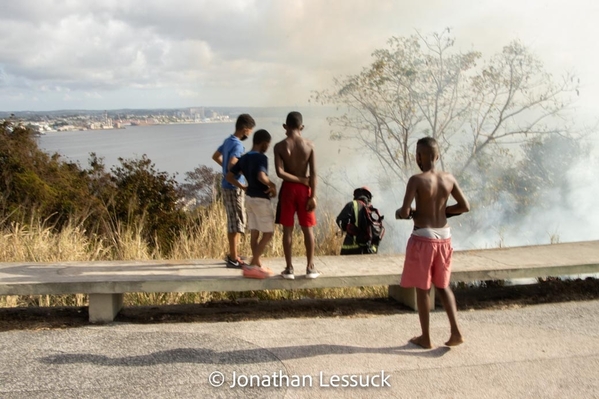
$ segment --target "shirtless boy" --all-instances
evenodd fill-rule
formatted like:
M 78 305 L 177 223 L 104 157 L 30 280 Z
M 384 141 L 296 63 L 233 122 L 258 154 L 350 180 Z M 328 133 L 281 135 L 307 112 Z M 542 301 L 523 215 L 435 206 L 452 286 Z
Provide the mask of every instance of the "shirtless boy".
M 307 259 L 306 278 L 317 278 L 320 274 L 315 268 L 313 263 L 314 251 L 314 241 L 313 228 L 316 224 L 315 210 L 316 206 L 316 175 L 314 150 L 312 144 L 302 137 L 303 123 L 302 115 L 298 112 L 290 112 L 287 117 L 286 122 L 283 126 L 286 131 L 286 138 L 274 146 L 275 164 L 277 176 L 283 180 L 279 195 L 279 204 L 277 223 L 283 225 L 283 244 L 286 263 L 286 268 L 281 274 L 284 279 L 294 279 L 294 271 L 291 258 L 292 248 L 292 236 L 294 224 L 294 216 L 296 212 L 303 233 Z
M 416 287 L 418 313 L 423 334 L 409 341 L 424 348 L 432 348 L 429 326 L 430 293 L 431 283 L 434 285 L 449 318 L 451 335 L 445 346 L 455 346 L 461 344 L 463 339 L 457 323 L 457 310 L 455 298 L 449 286 L 450 279 L 452 250 L 450 228 L 447 223 L 447 217 L 468 212 L 470 207 L 453 174 L 435 170 L 435 164 L 439 157 L 439 149 L 436 140 L 430 137 L 424 137 L 417 142 L 416 161 L 422 172 L 409 178 L 402 207 L 396 211 L 396 219 L 407 219 L 413 217 L 414 229 L 407 245 L 405 261 L 400 286 L 405 287 Z M 454 205 L 446 206 L 450 195 L 458 202 Z M 415 199 L 415 208 L 410 207 Z

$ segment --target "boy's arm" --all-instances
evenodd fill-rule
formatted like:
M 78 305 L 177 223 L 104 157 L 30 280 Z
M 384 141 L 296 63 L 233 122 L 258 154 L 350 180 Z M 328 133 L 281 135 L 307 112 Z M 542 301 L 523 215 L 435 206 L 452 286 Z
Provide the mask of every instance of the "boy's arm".
M 309 171 L 309 186 L 311 190 L 311 194 L 309 198 L 306 206 L 306 210 L 311 211 L 316 208 L 316 178 L 315 155 L 313 148 L 308 161 Z
M 244 149 L 243 145 L 239 143 L 237 143 L 237 144 L 232 150 L 227 167 L 227 170 L 231 170 L 236 163 L 237 165 L 237 163 L 242 156 Z M 239 170 L 239 171 L 235 173 L 241 173 L 241 170 Z
M 268 193 L 271 197 L 275 197 L 276 195 L 276 185 L 272 182 L 270 180 L 268 176 L 264 171 L 260 171 L 257 176 L 257 179 L 262 183 L 267 186 L 268 186 L 266 193 Z
M 214 161 L 222 167 L 222 153 L 218 150 L 213 154 L 212 158 Z
M 235 164 L 237 164 L 237 163 L 239 159 L 237 157 L 233 156 L 231 156 L 229 160 L 228 166 L 227 169 L 228 171 L 232 169 Z
M 231 184 L 245 191 L 247 190 L 247 186 L 242 185 L 235 177 L 236 176 L 234 172 L 230 170 L 229 170 L 226 176 L 226 180 Z
M 402 207 L 397 210 L 395 215 L 396 219 L 409 219 L 414 210 L 410 207 L 412 203 L 415 198 L 417 189 L 416 186 L 416 181 L 413 176 L 408 180 L 408 181 Z
M 446 207 L 446 213 L 447 217 L 455 216 L 467 212 L 469 212 L 470 208 L 469 202 L 465 197 L 463 193 L 456 180 L 454 178 L 453 187 L 451 192 L 451 196 L 458 202 L 456 204 Z
M 277 144 L 274 149 L 275 161 L 275 170 L 278 177 L 285 181 L 307 185 L 309 185 L 309 178 L 301 178 L 286 172 L 284 168 L 284 164 L 279 152 L 279 144 Z

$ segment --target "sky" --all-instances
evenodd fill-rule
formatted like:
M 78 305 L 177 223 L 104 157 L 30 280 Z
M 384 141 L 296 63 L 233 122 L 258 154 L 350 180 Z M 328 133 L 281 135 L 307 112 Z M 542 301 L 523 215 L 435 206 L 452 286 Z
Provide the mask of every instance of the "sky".
M 598 46 L 596 40 L 599 36 L 599 4 L 591 0 L 478 0 L 424 0 L 418 1 L 354 0 L 108 0 L 93 2 L 70 0 L 3 0 L 0 15 L 0 111 L 35 111 L 69 109 L 172 108 L 199 106 L 306 106 L 312 92 L 330 87 L 334 78 L 358 73 L 372 61 L 371 54 L 376 48 L 385 48 L 387 39 L 393 36 L 438 32 L 449 26 L 456 39 L 456 48 L 465 51 L 476 49 L 488 57 L 515 39 L 519 39 L 535 53 L 556 76 L 572 70 L 581 78 L 582 89 L 576 105 L 584 112 L 592 114 L 599 105 Z

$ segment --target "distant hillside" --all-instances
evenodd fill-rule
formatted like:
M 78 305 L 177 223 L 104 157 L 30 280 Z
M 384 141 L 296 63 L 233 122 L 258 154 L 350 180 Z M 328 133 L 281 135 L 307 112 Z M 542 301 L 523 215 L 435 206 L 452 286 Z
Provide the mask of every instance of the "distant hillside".
M 43 117 L 53 118 L 68 117 L 90 115 L 101 115 L 106 112 L 109 116 L 127 114 L 125 115 L 143 116 L 153 114 L 162 114 L 188 110 L 191 108 L 201 108 L 201 106 L 191 106 L 193 107 L 175 108 L 130 109 L 86 110 L 77 109 L 65 110 L 35 111 L 0 111 L 0 119 L 5 119 L 13 115 L 19 119 L 29 119 Z M 325 117 L 337 112 L 336 108 L 332 106 L 288 107 L 222 107 L 202 106 L 207 110 L 213 110 L 220 114 L 227 115 L 234 117 L 242 113 L 249 113 L 255 117 L 281 117 L 291 111 L 308 112 L 312 115 Z

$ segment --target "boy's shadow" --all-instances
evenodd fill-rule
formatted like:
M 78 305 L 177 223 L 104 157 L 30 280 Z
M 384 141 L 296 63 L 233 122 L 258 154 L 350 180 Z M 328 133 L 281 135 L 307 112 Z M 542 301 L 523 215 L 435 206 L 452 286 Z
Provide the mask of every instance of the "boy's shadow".
M 269 348 L 258 348 L 227 351 L 222 352 L 203 348 L 180 348 L 156 352 L 143 355 L 112 357 L 102 355 L 83 353 L 77 353 L 50 355 L 42 358 L 40 362 L 48 364 L 91 364 L 105 366 L 146 366 L 160 364 L 189 363 L 204 364 L 255 364 L 306 358 L 324 355 L 377 354 L 388 355 L 416 356 L 428 358 L 437 358 L 441 357 L 450 351 L 450 347 L 440 347 L 429 350 L 424 350 L 410 343 L 397 347 L 369 348 L 352 346 L 323 344 Z

